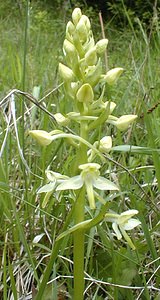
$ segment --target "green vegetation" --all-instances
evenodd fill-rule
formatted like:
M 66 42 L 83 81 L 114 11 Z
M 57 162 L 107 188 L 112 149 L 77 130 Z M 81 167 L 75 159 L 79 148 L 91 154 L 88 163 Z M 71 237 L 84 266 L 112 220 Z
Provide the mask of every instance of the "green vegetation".
M 65 110 L 70 111 L 70 103 L 64 96 L 63 87 L 59 87 L 61 80 L 58 74 L 58 62 L 64 63 L 62 49 L 66 24 L 70 18 L 71 10 L 67 11 L 65 6 L 57 12 L 39 1 L 31 6 L 25 1 L 16 1 L 16 6 L 12 8 L 9 0 L 0 4 L 0 28 L 2 33 L 0 49 L 1 82 L 0 89 L 1 118 L 0 127 L 1 148 L 0 175 L 0 299 L 24 299 L 30 296 L 34 299 L 39 291 L 45 291 L 41 299 L 50 299 L 69 298 L 73 299 L 73 247 L 72 234 L 65 234 L 63 238 L 56 242 L 56 238 L 63 232 L 73 227 L 74 201 L 74 193 L 65 193 L 60 199 L 52 195 L 44 208 L 44 194 L 37 194 L 37 190 L 47 183 L 45 173 L 48 166 L 54 171 L 71 177 L 74 166 L 75 151 L 63 141 L 59 139 L 47 147 L 42 148 L 29 136 L 28 131 L 35 129 L 42 129 L 48 132 L 56 129 L 54 119 L 43 110 L 45 109 L 52 114 Z M 122 134 L 116 130 L 113 126 L 109 127 L 115 149 L 110 153 L 112 157 L 109 162 L 105 160 L 101 169 L 101 175 L 108 178 L 108 169 L 112 170 L 111 180 L 116 182 L 120 187 L 119 196 L 107 202 L 107 208 L 118 213 L 134 208 L 139 211 L 137 218 L 141 221 L 141 225 L 128 233 L 137 248 L 133 251 L 124 239 L 119 241 L 113 234 L 112 225 L 105 220 L 96 219 L 92 225 L 97 225 L 85 232 L 85 299 L 113 299 L 117 300 L 130 299 L 159 299 L 160 295 L 159 284 L 160 280 L 159 259 L 159 251 L 160 245 L 159 238 L 160 164 L 160 125 L 159 108 L 160 97 L 159 86 L 160 82 L 159 59 L 159 50 L 160 42 L 159 23 L 156 10 L 152 16 L 150 29 L 144 27 L 138 18 L 135 30 L 130 14 L 127 14 L 128 26 L 120 31 L 114 28 L 111 23 L 104 22 L 106 36 L 109 41 L 107 52 L 108 56 L 109 69 L 116 67 L 123 67 L 125 71 L 116 84 L 107 90 L 106 97 L 117 104 L 113 115 L 119 116 L 126 114 L 137 114 L 138 118 L 130 128 Z M 85 8 L 84 13 L 94 19 L 93 30 L 96 42 L 102 38 L 101 29 L 98 18 L 92 9 Z M 95 218 L 95 213 L 86 202 L 86 220 Z M 4 97 L 14 88 L 24 91 L 30 94 L 18 92 L 7 98 Z M 103 126 L 102 131 L 104 136 L 107 127 Z M 37 98 L 38 106 L 31 103 Z M 100 208 L 97 202 L 97 219 Z M 134 145 L 138 147 L 131 148 L 126 145 Z M 107 201 L 109 197 L 108 191 L 105 195 Z M 78 129 L 74 124 L 73 131 Z

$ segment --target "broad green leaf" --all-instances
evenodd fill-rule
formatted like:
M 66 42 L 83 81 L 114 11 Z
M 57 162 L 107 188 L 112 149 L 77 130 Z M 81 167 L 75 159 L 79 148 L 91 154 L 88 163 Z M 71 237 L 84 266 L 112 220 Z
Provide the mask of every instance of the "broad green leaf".
M 113 151 L 124 152 L 138 153 L 141 154 L 152 154 L 154 152 L 160 152 L 160 149 L 154 149 L 146 147 L 142 147 L 129 145 L 121 145 L 113 147 L 112 148 L 111 150 Z

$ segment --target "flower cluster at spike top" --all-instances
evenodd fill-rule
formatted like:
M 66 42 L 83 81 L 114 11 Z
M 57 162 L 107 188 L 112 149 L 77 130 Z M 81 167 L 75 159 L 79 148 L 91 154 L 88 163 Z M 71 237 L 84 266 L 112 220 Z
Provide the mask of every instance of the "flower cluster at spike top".
M 84 116 L 93 123 L 97 120 L 96 126 L 105 121 L 108 123 L 112 124 L 122 131 L 127 129 L 130 124 L 136 119 L 137 115 L 126 115 L 119 118 L 110 115 L 116 106 L 115 102 L 108 101 L 104 101 L 104 94 L 106 85 L 112 85 L 116 82 L 123 71 L 123 69 L 118 67 L 110 70 L 105 74 L 103 74 L 102 62 L 102 58 L 106 50 L 108 43 L 108 39 L 102 39 L 95 43 L 89 18 L 85 15 L 83 15 L 80 9 L 76 7 L 72 14 L 72 22 L 69 21 L 66 27 L 66 36 L 63 45 L 63 49 L 66 65 L 59 63 L 59 73 L 64 82 L 66 92 L 73 100 L 74 112 L 70 112 L 65 116 L 66 118 L 79 121 Z M 106 111 L 106 117 L 101 118 L 102 113 Z M 102 94 L 97 93 L 100 89 Z M 59 122 L 58 117 L 56 122 Z M 92 124 L 92 130 L 94 127 Z
M 108 39 L 101 39 L 96 43 L 94 39 L 89 18 L 81 12 L 80 8 L 75 8 L 72 14 L 72 21 L 69 21 L 66 27 L 66 36 L 63 45 L 63 49 L 65 60 L 65 64 L 59 63 L 59 74 L 64 84 L 64 89 L 68 99 L 72 99 L 70 107 L 73 111 L 63 113 L 59 112 L 54 115 L 58 126 L 69 126 L 71 121 L 79 124 L 80 127 L 84 121 L 87 127 L 87 137 L 76 135 L 70 133 L 66 133 L 61 130 L 55 130 L 49 133 L 42 130 L 34 130 L 30 131 L 31 136 L 37 140 L 42 145 L 46 146 L 56 139 L 61 138 L 65 138 L 78 148 L 82 142 L 88 146 L 87 154 L 87 161 L 81 163 L 81 160 L 78 167 L 79 175 L 76 172 L 71 178 L 49 170 L 46 171 L 47 180 L 47 184 L 40 188 L 38 193 L 46 193 L 43 203 L 44 208 L 53 192 L 60 194 L 66 190 L 74 190 L 81 189 L 84 185 L 86 192 L 88 202 L 91 209 L 96 209 L 95 197 L 105 203 L 101 196 L 96 193 L 93 189 L 113 191 L 119 190 L 116 184 L 105 178 L 100 175 L 100 165 L 96 163 L 97 155 L 108 154 L 112 149 L 112 137 L 108 135 L 99 138 L 99 140 L 90 141 L 89 137 L 91 133 L 102 125 L 111 126 L 116 126 L 118 130 L 123 131 L 127 129 L 137 117 L 136 115 L 125 115 L 118 117 L 113 116 L 112 112 L 117 105 L 109 99 L 105 99 L 105 89 L 110 85 L 114 85 L 124 70 L 118 67 L 110 70 L 105 74 L 103 72 L 103 56 L 106 50 L 108 43 Z M 134 247 L 125 231 L 132 229 L 141 223 L 129 218 L 138 212 L 129 210 L 126 219 L 122 215 L 108 213 L 105 220 L 113 223 L 113 229 L 118 239 L 125 238 L 132 248 Z M 123 220 L 122 224 L 118 221 Z M 127 227 L 130 223 L 132 225 Z

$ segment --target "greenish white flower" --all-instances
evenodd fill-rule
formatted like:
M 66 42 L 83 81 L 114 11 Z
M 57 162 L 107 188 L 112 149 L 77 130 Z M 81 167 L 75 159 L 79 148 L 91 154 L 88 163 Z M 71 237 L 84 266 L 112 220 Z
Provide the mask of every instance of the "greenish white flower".
M 84 23 L 88 32 L 89 32 L 89 31 L 91 28 L 91 24 L 89 19 L 86 15 L 82 15 L 81 18 L 81 19 Z
M 77 25 L 77 24 L 81 18 L 82 14 L 81 9 L 79 8 L 75 8 L 72 13 L 72 19 L 74 24 Z
M 138 115 L 124 115 L 122 116 L 118 118 L 117 118 L 113 116 L 109 116 L 109 120 L 108 118 L 107 122 L 116 126 L 120 131 L 124 131 L 128 129 L 129 125 L 130 125 L 136 120 L 137 116 Z
M 58 191 L 63 190 L 70 190 L 68 189 L 75 190 L 80 189 L 84 184 L 86 189 L 86 190 L 90 207 L 91 209 L 95 209 L 95 201 L 94 192 L 93 188 L 96 188 L 100 190 L 114 190 L 112 191 L 118 190 L 118 187 L 112 182 L 103 177 L 100 176 L 100 171 L 99 173 L 100 165 L 96 163 L 87 163 L 79 166 L 79 169 L 82 170 L 80 175 L 75 176 L 65 181 L 59 185 L 58 186 L 56 190 Z
M 104 82 L 108 83 L 109 85 L 113 85 L 118 79 L 121 74 L 122 74 L 123 70 L 123 68 L 116 68 L 109 70 L 106 75 L 103 75 L 101 81 Z
M 99 40 L 96 44 L 96 48 L 97 54 L 103 54 L 107 47 L 108 43 L 108 39 L 103 39 Z
M 88 66 L 92 66 L 96 64 L 97 62 L 97 55 L 96 48 L 94 47 L 90 49 L 85 55 L 85 61 Z
M 104 136 L 100 141 L 99 146 L 99 150 L 104 153 L 107 153 L 111 150 L 112 146 L 112 140 L 111 136 Z
M 95 86 L 99 81 L 101 76 L 102 70 L 102 63 L 100 58 L 99 57 L 98 63 L 96 65 L 92 66 L 88 66 L 88 68 L 86 68 L 85 73 L 85 79 L 90 85 Z
M 91 31 L 88 35 L 88 38 L 86 43 L 84 45 L 83 43 L 83 48 L 85 52 L 85 53 L 93 47 L 95 46 L 95 43 L 93 35 L 92 36 Z
M 84 21 L 82 20 L 84 19 L 80 19 L 76 27 L 76 31 L 78 34 L 79 38 L 82 43 L 86 42 L 88 35 L 88 31 Z
M 72 43 L 66 39 L 65 38 L 63 45 L 63 49 L 64 55 L 68 54 L 70 56 L 77 56 L 77 51 L 73 43 Z
M 43 130 L 33 130 L 29 131 L 29 134 L 35 139 L 36 139 L 39 144 L 43 146 L 48 146 L 52 141 L 52 139 L 51 134 Z
M 107 154 L 105 153 L 109 153 L 112 147 L 112 138 L 110 136 L 106 136 L 104 137 L 99 141 L 97 141 L 92 145 L 101 152 Z M 97 154 L 93 149 L 89 149 L 87 153 L 88 157 L 88 161 L 91 162 L 94 160 L 97 155 Z
M 66 30 L 66 36 L 67 40 L 72 41 L 73 41 L 73 35 L 75 31 L 75 27 L 73 23 L 70 21 L 67 23 Z
M 76 97 L 79 102 L 83 102 L 88 103 L 92 102 L 94 98 L 94 93 L 92 88 L 90 84 L 86 83 L 87 84 L 83 84 L 79 89 L 77 92 Z
M 68 67 L 61 63 L 59 63 L 59 73 L 63 80 L 68 81 L 72 81 L 74 78 L 74 74 L 72 70 Z
M 108 222 L 112 222 L 112 227 L 116 235 L 118 240 L 122 239 L 122 235 L 134 251 L 135 247 L 130 238 L 126 232 L 126 231 L 134 229 L 136 227 L 142 223 L 139 220 L 132 218 L 134 215 L 138 214 L 138 212 L 139 211 L 131 209 L 133 210 L 128 210 L 120 214 L 112 213 L 107 213 L 105 216 L 105 220 Z
M 133 123 L 137 117 L 137 115 L 123 115 L 125 116 L 121 116 L 120 119 L 119 117 L 116 123 L 116 127 L 120 130 L 123 131 L 127 129 L 128 129 L 129 125 Z
M 57 185 L 63 182 L 69 178 L 68 176 L 62 175 L 61 174 L 57 172 L 53 172 L 53 171 L 47 169 L 45 173 L 48 180 L 48 183 L 41 187 L 37 192 L 37 194 L 46 193 L 46 194 L 42 203 L 42 208 L 45 208 L 48 202 L 50 197 L 55 189 Z

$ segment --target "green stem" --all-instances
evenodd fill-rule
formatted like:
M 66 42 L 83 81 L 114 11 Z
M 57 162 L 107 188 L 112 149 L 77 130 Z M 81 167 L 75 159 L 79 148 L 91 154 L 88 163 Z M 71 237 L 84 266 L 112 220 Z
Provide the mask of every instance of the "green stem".
M 84 284 L 84 239 L 85 235 L 84 231 L 81 231 L 77 230 L 74 234 L 74 300 L 83 300 Z M 85 189 L 84 187 L 77 193 L 77 197 L 75 207 L 75 224 L 77 224 L 84 221 L 85 198 Z M 82 164 L 87 162 L 87 146 L 81 143 L 79 150 L 77 154 L 77 165 Z M 87 139 L 87 123 L 83 121 L 81 123 L 80 136 L 85 139 Z
M 83 299 L 84 285 L 84 231 L 76 231 L 74 234 L 74 300 L 81 300 Z M 76 224 L 84 220 L 84 202 L 85 196 L 84 189 L 82 189 L 77 199 L 77 201 L 75 209 L 75 224 Z

